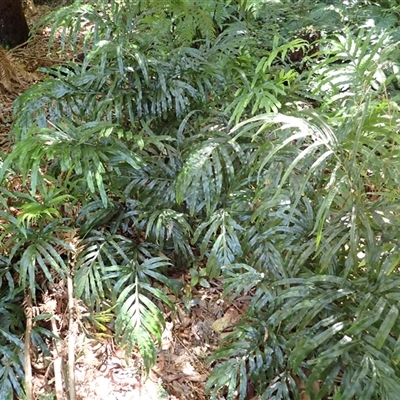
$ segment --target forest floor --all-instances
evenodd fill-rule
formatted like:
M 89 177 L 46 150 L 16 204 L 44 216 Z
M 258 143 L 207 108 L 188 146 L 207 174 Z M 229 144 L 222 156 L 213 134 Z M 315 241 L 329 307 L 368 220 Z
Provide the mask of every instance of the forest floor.
M 115 345 L 112 335 L 105 332 L 96 332 L 82 322 L 82 316 L 76 316 L 78 329 L 74 332 L 76 347 L 75 353 L 76 393 L 77 400 L 106 400 L 133 399 L 137 400 L 188 399 L 202 400 L 208 398 L 204 390 L 205 383 L 209 375 L 210 369 L 207 359 L 218 346 L 221 340 L 241 318 L 247 307 L 249 297 L 240 298 L 233 304 L 228 304 L 222 297 L 222 283 L 218 280 L 212 283 L 209 288 L 191 287 L 189 274 L 177 272 L 175 277 L 181 281 L 186 289 L 181 292 L 180 297 L 176 299 L 172 293 L 169 295 L 175 306 L 175 310 L 163 310 L 167 323 L 159 349 L 157 361 L 147 378 L 143 372 L 143 367 L 139 357 L 134 353 L 126 359 L 124 352 Z M 13 119 L 12 104 L 16 97 L 32 85 L 47 76 L 37 68 L 63 64 L 74 59 L 66 50 L 61 51 L 60 44 L 55 43 L 50 52 L 48 46 L 50 29 L 42 29 L 26 44 L 8 52 L 7 57 L 20 68 L 25 78 L 14 80 L 12 91 L 0 90 L 0 142 L 2 152 L 8 153 L 13 145 L 10 133 Z M 54 385 L 55 381 L 53 365 L 56 357 L 61 358 L 65 367 L 67 363 L 67 339 L 71 333 L 68 328 L 66 282 L 58 282 L 57 297 L 54 291 L 47 296 L 43 296 L 35 307 L 40 313 L 52 307 L 57 326 L 58 335 L 63 339 L 61 346 L 54 345 L 53 358 L 45 362 L 33 364 L 33 385 L 35 399 L 54 399 Z M 37 20 L 51 11 L 49 5 L 37 5 L 35 10 L 27 10 L 28 25 L 33 26 Z M 82 303 L 77 302 L 76 307 L 83 315 L 86 310 Z M 64 398 L 68 398 L 66 394 L 67 388 L 64 382 Z

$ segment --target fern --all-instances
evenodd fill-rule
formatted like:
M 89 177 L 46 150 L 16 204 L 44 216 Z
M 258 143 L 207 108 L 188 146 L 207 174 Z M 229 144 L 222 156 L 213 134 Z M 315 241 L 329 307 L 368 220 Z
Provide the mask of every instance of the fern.
M 82 53 L 82 61 L 42 70 L 49 76 L 16 99 L 12 153 L 2 159 L 0 174 L 2 288 L 13 289 L 5 301 L 1 319 L 6 367 L 0 374 L 1 386 L 22 396 L 16 378 L 21 375 L 18 357 L 8 357 L 23 329 L 10 314 L 23 315 L 15 303 L 24 287 L 37 294 L 42 282 L 73 276 L 75 293 L 91 310 L 87 319 L 101 330 L 112 329 L 119 344 L 129 352 L 138 348 L 148 372 L 155 360 L 164 325 L 164 308 L 173 306 L 166 290 L 178 293 L 183 284 L 169 277 L 170 267 L 191 271 L 192 284 L 210 285 L 209 280 L 222 275 L 228 301 L 249 293 L 252 297 L 243 320 L 211 358 L 213 370 L 206 387 L 213 399 L 224 389 L 227 398 L 246 398 L 250 384 L 263 399 L 290 399 L 306 395 L 316 398 L 395 398 L 399 388 L 398 263 L 398 150 L 396 90 L 397 53 L 394 36 L 382 31 L 379 24 L 394 19 L 386 3 L 379 9 L 359 1 L 346 6 L 335 0 L 329 4 L 310 0 L 271 2 L 252 0 L 222 2 L 157 1 L 87 2 L 56 10 L 43 23 L 52 23 L 51 39 L 60 31 L 62 46 Z M 35 327 L 31 338 L 45 353 L 48 331 Z M 296 38 L 306 28 L 324 38 L 316 43 Z M 77 250 L 65 238 L 72 229 L 80 240 Z M 369 17 L 376 21 L 375 29 L 363 27 Z M 319 46 L 320 52 L 307 55 L 311 46 Z M 294 54 L 306 56 L 297 62 L 290 60 Z
M 207 387 L 214 397 L 224 385 L 230 391 L 235 390 L 244 396 L 241 386 L 247 384 L 248 375 L 237 370 L 235 379 L 223 380 L 219 372 L 233 363 L 237 346 L 245 351 L 239 356 L 249 360 L 249 365 L 255 354 L 277 337 L 282 353 L 252 362 L 252 378 L 265 398 L 290 399 L 290 393 L 300 390 L 293 381 L 292 376 L 305 383 L 307 392 L 319 399 L 331 394 L 336 381 L 341 377 L 342 385 L 335 390 L 345 398 L 373 398 L 375 392 L 388 399 L 399 389 L 399 370 L 390 360 L 397 352 L 397 335 L 393 338 L 389 332 L 397 332 L 398 295 L 391 292 L 391 288 L 397 287 L 397 273 L 390 267 L 397 263 L 396 249 L 398 245 L 397 235 L 390 233 L 383 242 L 380 234 L 390 228 L 394 216 L 391 210 L 399 207 L 382 185 L 380 173 L 389 178 L 378 149 L 382 149 L 382 155 L 385 160 L 390 142 L 398 140 L 389 123 L 385 129 L 382 120 L 391 121 L 390 106 L 384 110 L 373 101 L 355 111 L 352 104 L 349 108 L 352 113 L 351 124 L 343 124 L 336 130 L 327 126 L 317 118 L 312 123 L 275 115 L 255 118 L 235 127 L 237 142 L 249 137 L 256 141 L 261 137 L 275 142 L 259 146 L 260 156 L 253 158 L 253 170 L 257 175 L 254 201 L 262 200 L 250 218 L 259 227 L 248 232 L 252 256 L 244 263 L 233 262 L 223 269 L 227 295 L 234 298 L 251 289 L 254 293 L 249 312 L 250 317 L 266 321 L 264 341 L 255 346 L 253 336 L 241 336 L 240 342 L 228 341 L 225 350 L 221 350 L 221 367 L 214 369 Z M 384 203 L 388 217 L 385 221 L 374 216 Z M 260 385 L 259 375 L 274 371 L 276 379 L 266 380 Z M 381 358 L 388 365 L 389 379 L 382 378 Z M 377 188 L 380 200 L 371 200 L 370 186 Z M 387 179 L 388 188 L 397 182 L 397 175 Z M 322 382 L 316 394 L 314 384 L 317 380 Z M 271 357 L 278 366 L 277 370 L 271 369 Z M 276 165 L 285 165 L 280 173 L 276 174 Z M 368 179 L 363 173 L 368 167 L 372 172 Z M 250 329 L 246 321 L 244 325 L 247 333 Z M 356 386 L 349 383 L 354 379 L 358 382 Z M 239 276 L 243 278 L 239 283 L 235 282 Z M 346 362 L 347 358 L 352 360 L 351 366 Z M 276 137 L 276 128 L 282 133 Z M 388 383 L 390 390 L 382 389 Z
M 371 29 L 367 32 L 362 29 L 355 35 L 349 32 L 345 36 L 338 34 L 335 39 L 327 40 L 328 51 L 329 57 L 316 68 L 315 72 L 320 78 L 316 80 L 317 84 L 314 88 L 314 93 L 323 92 L 329 95 L 324 107 L 330 107 L 334 101 L 343 106 L 366 100 L 358 96 L 365 96 L 385 94 L 389 83 L 393 78 L 393 67 L 396 67 L 396 50 L 390 42 L 390 37 L 385 34 L 380 34 L 378 30 Z
M 170 265 L 167 259 L 162 257 L 156 257 L 146 260 L 140 264 L 135 262 L 131 262 L 122 268 L 118 268 L 117 275 L 118 279 L 114 288 L 114 295 L 117 296 L 116 301 L 117 308 L 116 329 L 116 336 L 120 338 L 119 341 L 122 346 L 127 346 L 129 352 L 136 344 L 143 357 L 144 363 L 147 373 L 155 362 L 156 358 L 156 351 L 153 340 L 156 339 L 160 344 L 165 322 L 162 314 L 159 309 L 149 297 L 153 296 L 173 309 L 173 304 L 162 290 L 157 288 L 150 284 L 149 278 L 157 280 L 168 286 L 171 282 L 162 274 L 158 270 Z M 114 277 L 112 273 L 107 276 Z
M 0 347 L 1 351 L 0 382 L 2 389 L 2 398 L 7 399 L 12 399 L 15 393 L 19 396 L 24 396 L 24 391 L 20 380 L 24 377 L 23 366 L 23 351 L 24 345 L 21 339 L 21 332 L 23 331 L 24 311 L 20 304 L 22 300 L 21 290 L 15 288 L 9 271 L 7 271 L 7 260 L 1 256 L 0 260 L 1 264 L 1 273 L 2 283 L 5 277 L 9 286 L 5 285 L 1 287 L 0 316 Z

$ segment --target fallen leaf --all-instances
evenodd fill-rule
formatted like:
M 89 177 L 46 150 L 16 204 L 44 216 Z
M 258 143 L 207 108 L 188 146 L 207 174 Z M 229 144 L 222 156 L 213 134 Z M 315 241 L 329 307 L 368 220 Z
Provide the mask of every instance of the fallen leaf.
M 198 374 L 194 375 L 186 375 L 185 378 L 190 381 L 195 382 L 204 382 L 209 378 L 206 375 Z
M 233 326 L 231 316 L 228 315 L 215 320 L 211 327 L 213 331 L 218 332 L 222 332 L 229 327 Z

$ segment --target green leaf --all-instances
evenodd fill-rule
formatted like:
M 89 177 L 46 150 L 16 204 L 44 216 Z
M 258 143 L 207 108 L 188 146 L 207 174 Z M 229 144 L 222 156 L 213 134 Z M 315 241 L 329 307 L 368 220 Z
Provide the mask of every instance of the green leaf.
M 305 342 L 302 342 L 297 345 L 290 356 L 290 358 L 293 364 L 293 369 L 296 373 L 301 364 L 308 354 L 319 346 L 328 341 L 335 335 L 345 329 L 345 324 L 342 322 L 338 322 L 322 332 L 317 334 L 313 337 L 309 337 L 305 339 Z
M 393 353 L 391 358 L 394 364 L 397 365 L 400 363 L 400 336 L 399 336 L 396 341 L 395 347 L 394 348 Z
M 389 335 L 392 331 L 393 326 L 394 326 L 399 313 L 398 309 L 394 304 L 390 309 L 387 315 L 381 324 L 379 328 L 378 332 L 375 337 L 374 344 L 374 345 L 377 349 L 381 349 L 384 343 Z
M 378 321 L 381 315 L 385 308 L 386 304 L 386 300 L 382 297 L 380 297 L 373 309 L 369 313 L 368 311 L 363 314 L 359 316 L 354 324 L 347 330 L 347 334 L 351 336 L 352 335 L 357 335 Z

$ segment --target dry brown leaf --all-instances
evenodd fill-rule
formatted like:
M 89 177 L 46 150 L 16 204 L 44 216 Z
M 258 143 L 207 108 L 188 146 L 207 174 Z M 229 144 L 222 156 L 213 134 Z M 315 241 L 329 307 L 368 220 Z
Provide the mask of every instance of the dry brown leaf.
M 214 321 L 214 322 L 211 327 L 213 330 L 214 331 L 219 333 L 222 332 L 228 328 L 233 326 L 232 322 L 232 318 L 228 315 L 226 315 Z
M 186 379 L 193 382 L 205 382 L 208 378 L 208 376 L 203 374 L 197 374 L 195 375 L 186 375 L 185 378 Z

